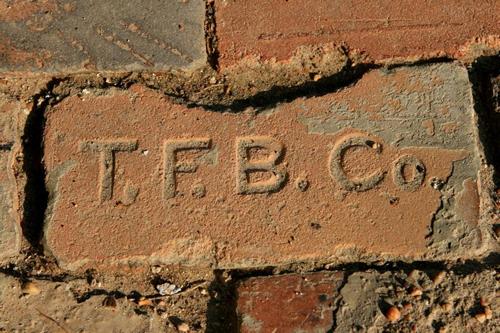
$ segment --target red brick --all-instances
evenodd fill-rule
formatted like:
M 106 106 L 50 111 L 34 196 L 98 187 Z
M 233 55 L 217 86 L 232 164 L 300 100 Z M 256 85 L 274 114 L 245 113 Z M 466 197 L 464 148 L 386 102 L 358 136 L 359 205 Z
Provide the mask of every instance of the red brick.
M 478 163 L 470 88 L 465 70 L 452 63 L 369 72 L 355 85 L 338 92 L 312 98 L 302 98 L 259 111 L 223 113 L 177 105 L 160 93 L 138 86 L 125 90 L 87 90 L 81 95 L 68 97 L 46 110 L 45 159 L 50 197 L 45 236 L 48 248 L 65 267 L 118 260 L 240 267 L 281 264 L 309 260 L 348 260 L 353 253 L 418 258 L 428 253 L 428 234 L 432 227 L 436 237 L 432 246 L 459 247 L 460 232 L 473 235 L 478 206 L 476 194 Z M 457 210 L 456 201 L 469 205 L 469 209 Z M 260 162 L 262 171 L 251 171 Z M 467 193 L 461 196 L 465 181 Z
M 343 274 L 338 272 L 312 273 L 311 274 L 274 276 L 267 277 L 253 278 L 244 281 L 238 288 L 237 313 L 240 324 L 240 332 L 245 333 L 278 332 L 305 332 L 326 332 L 333 327 L 333 314 L 336 298 L 343 280 Z
M 216 0 L 216 13 L 218 44 L 221 66 L 228 66 L 247 56 L 257 56 L 264 60 L 274 58 L 281 60 L 289 58 L 299 46 L 312 45 L 330 42 L 344 43 L 351 49 L 362 51 L 375 60 L 379 60 L 396 57 L 418 57 L 433 54 L 449 55 L 453 56 L 463 44 L 477 37 L 486 37 L 490 35 L 500 35 L 500 27 L 498 23 L 499 7 L 498 1 L 478 0 L 415 1 L 407 0 L 395 2 L 390 0 L 377 1 L 373 0 L 355 1 L 298 0 L 280 1 L 257 0 L 253 1 L 233 0 Z

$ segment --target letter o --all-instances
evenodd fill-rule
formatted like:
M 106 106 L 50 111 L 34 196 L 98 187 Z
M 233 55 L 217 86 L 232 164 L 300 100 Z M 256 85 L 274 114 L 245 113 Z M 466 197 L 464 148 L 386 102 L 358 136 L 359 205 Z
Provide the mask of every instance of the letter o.
M 424 180 L 426 171 L 425 166 L 421 160 L 416 157 L 412 155 L 403 155 L 396 160 L 393 165 L 393 180 L 396 185 L 402 190 L 412 192 L 417 190 L 422 184 Z M 407 181 L 404 176 L 404 167 L 409 167 L 413 169 L 413 179 Z

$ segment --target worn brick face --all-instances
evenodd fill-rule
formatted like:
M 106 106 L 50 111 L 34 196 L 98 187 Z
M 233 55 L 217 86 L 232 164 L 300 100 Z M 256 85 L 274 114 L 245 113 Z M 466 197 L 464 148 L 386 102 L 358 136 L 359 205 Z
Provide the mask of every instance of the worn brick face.
M 185 1 L 157 1 L 153 0 L 141 1 L 137 0 L 129 1 L 65 1 L 55 0 L 29 1 L 23 0 L 19 1 L 1 0 L 0 5 L 0 71 L 33 71 L 53 72 L 91 70 L 116 70 L 163 69 L 185 67 L 198 63 L 203 64 L 206 58 L 203 27 L 205 8 L 205 4 L 203 0 Z
M 127 90 L 86 90 L 82 94 L 69 97 L 46 110 L 45 144 L 46 182 L 50 195 L 45 237 L 48 248 L 66 267 L 75 267 L 85 262 L 123 260 L 243 267 L 315 260 L 347 259 L 358 250 L 370 254 L 417 258 L 426 254 L 430 231 L 436 234 L 432 246 L 444 245 L 447 252 L 457 250 L 464 238 L 476 236 L 478 202 L 476 178 L 478 166 L 470 89 L 465 70 L 452 63 L 367 73 L 355 86 L 319 97 L 303 98 L 259 111 L 224 113 L 176 105 L 162 95 L 137 85 Z M 459 201 L 468 208 L 456 209 Z
M 228 66 L 247 56 L 257 56 L 263 60 L 275 58 L 281 61 L 290 57 L 299 46 L 333 42 L 338 44 L 345 43 L 349 48 L 365 52 L 371 59 L 378 60 L 396 57 L 415 57 L 441 54 L 452 55 L 456 53 L 460 46 L 473 39 L 500 34 L 498 22 L 499 2 L 482 0 L 478 1 L 461 0 L 457 1 L 434 1 L 428 2 L 407 0 L 396 2 L 388 0 L 380 1 L 347 1 L 305 0 L 273 1 L 215 0 L 219 51 L 221 66 Z
M 281 276 L 252 278 L 245 281 L 240 284 L 237 291 L 237 312 L 241 333 L 280 332 L 312 332 L 326 332 L 333 327 L 333 314 L 336 298 L 343 280 L 343 274 L 338 272 L 326 272 L 324 273 L 302 274 L 294 274 Z
M 16 154 L 20 149 L 21 143 L 19 137 L 18 126 L 22 126 L 22 118 L 18 114 L 28 111 L 22 104 L 5 96 L 0 93 L 0 259 L 4 259 L 11 256 L 15 255 L 19 249 L 20 242 L 18 192 L 13 167 Z

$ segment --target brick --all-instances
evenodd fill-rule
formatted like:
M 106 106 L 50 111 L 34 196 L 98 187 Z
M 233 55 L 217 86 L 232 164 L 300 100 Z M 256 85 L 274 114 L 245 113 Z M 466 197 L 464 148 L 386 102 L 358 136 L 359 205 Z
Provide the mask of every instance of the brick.
M 333 327 L 333 312 L 340 287 L 343 280 L 343 274 L 338 272 L 324 272 L 326 273 L 299 274 L 253 278 L 247 280 L 240 284 L 237 290 L 237 313 L 240 324 L 240 332 L 245 333 L 274 332 L 326 332 Z
M 118 70 L 163 69 L 185 67 L 205 62 L 204 21 L 205 6 L 204 1 L 145 1 L 135 0 L 123 2 L 118 0 L 102 1 L 70 1 L 52 0 L 34 1 L 24 0 L 19 1 L 1 0 L 0 5 L 0 71 L 13 71 L 56 72 L 95 70 Z
M 21 144 L 18 130 L 18 126 L 23 124 L 21 113 L 27 113 L 28 109 L 20 103 L 0 94 L 0 259 L 6 259 L 16 254 L 19 250 L 20 242 L 19 217 L 18 219 L 19 209 L 16 182 L 14 172 L 15 157 L 21 148 Z
M 46 218 L 45 245 L 64 267 L 71 269 L 95 263 L 107 264 L 116 260 L 217 266 L 225 268 L 262 266 L 304 261 L 352 260 L 363 256 L 383 258 L 422 258 L 428 255 L 449 259 L 459 255 L 472 256 L 481 239 L 478 227 L 480 219 L 477 179 L 479 164 L 472 98 L 466 70 L 455 63 L 370 71 L 353 86 L 321 96 L 299 99 L 260 110 L 250 108 L 244 112 L 215 112 L 176 104 L 160 93 L 135 85 L 128 89 L 84 90 L 82 94 L 65 98 L 45 111 L 44 156 L 50 200 Z
M 357 1 L 294 0 L 286 1 L 271 1 L 215 0 L 216 10 L 218 49 L 220 53 L 220 63 L 223 67 L 231 65 L 246 56 L 256 56 L 263 60 L 274 58 L 284 60 L 292 56 L 298 47 L 333 42 L 337 44 L 345 43 L 350 49 L 357 49 L 376 61 L 395 57 L 419 57 L 433 55 L 455 55 L 461 46 L 474 38 L 485 38 L 491 35 L 500 35 L 500 28 L 498 24 L 498 3 L 494 1 L 449 0 L 445 1 L 419 2 L 407 0 L 396 3 L 390 0 L 378 1 L 373 0 Z

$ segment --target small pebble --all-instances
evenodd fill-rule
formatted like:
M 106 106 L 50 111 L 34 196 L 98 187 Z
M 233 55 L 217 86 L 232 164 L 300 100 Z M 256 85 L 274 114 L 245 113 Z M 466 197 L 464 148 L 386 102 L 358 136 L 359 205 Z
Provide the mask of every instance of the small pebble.
M 414 287 L 411 289 L 410 296 L 415 297 L 420 297 L 423 293 L 422 289 L 421 289 L 417 287 Z
M 24 283 L 23 283 L 21 287 L 23 294 L 32 295 L 36 295 L 40 294 L 41 290 L 37 287 L 36 283 L 29 281 Z
M 173 295 L 178 293 L 183 290 L 182 289 L 173 284 L 167 282 L 160 285 L 157 285 L 156 288 L 162 296 L 169 295 Z
M 493 314 L 491 308 L 489 306 L 485 306 L 484 309 L 484 313 L 486 317 L 487 320 L 492 319 Z
M 300 177 L 296 179 L 295 183 L 295 187 L 302 192 L 304 192 L 308 189 L 309 185 L 309 181 L 306 179 L 302 177 Z
M 186 323 L 182 323 L 177 326 L 177 330 L 180 332 L 189 332 L 190 330 L 190 328 L 188 324 Z
M 141 298 L 143 299 L 139 300 L 138 305 L 141 307 L 153 306 L 153 302 L 149 299 Z
M 420 274 L 420 271 L 416 270 L 412 270 L 408 275 L 409 278 L 415 280 L 417 280 Z
M 391 322 L 395 322 L 399 320 L 401 316 L 401 313 L 397 307 L 393 306 L 392 306 L 386 311 L 385 315 L 387 319 Z
M 445 271 L 441 271 L 435 275 L 433 279 L 433 283 L 436 285 L 440 284 L 444 279 L 446 277 L 446 273 Z
M 484 323 L 487 319 L 487 317 L 485 313 L 479 313 L 475 315 L 475 319 L 481 323 Z

